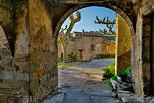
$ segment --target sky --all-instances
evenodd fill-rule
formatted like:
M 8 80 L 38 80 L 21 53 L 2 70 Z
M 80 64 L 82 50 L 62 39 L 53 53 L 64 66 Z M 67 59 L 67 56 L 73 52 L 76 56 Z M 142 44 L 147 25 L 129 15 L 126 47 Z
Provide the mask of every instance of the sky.
M 78 32 L 82 32 L 83 28 L 86 31 L 99 31 L 99 29 L 103 30 L 104 28 L 108 29 L 107 28 L 105 24 L 97 24 L 93 22 L 96 20 L 96 16 L 98 16 L 99 19 L 103 19 L 105 17 L 109 17 L 109 21 L 110 19 L 111 21 L 115 19 L 116 18 L 116 14 L 113 10 L 103 7 L 93 6 L 89 6 L 91 7 L 87 7 L 77 10 L 81 12 L 81 20 L 79 22 L 75 23 L 75 24 L 71 32 L 78 31 Z M 63 28 L 66 26 L 64 25 L 69 25 L 69 21 L 70 22 L 68 19 L 68 17 L 63 24 L 62 27 Z M 76 15 L 74 11 L 73 15 L 76 17 Z M 114 29 L 116 28 L 114 24 L 113 30 L 116 30 Z

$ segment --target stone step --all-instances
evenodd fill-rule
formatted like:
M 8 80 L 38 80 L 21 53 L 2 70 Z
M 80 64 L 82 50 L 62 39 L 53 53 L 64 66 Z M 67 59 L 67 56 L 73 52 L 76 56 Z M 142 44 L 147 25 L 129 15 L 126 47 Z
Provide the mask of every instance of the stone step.
M 143 103 L 139 101 L 138 102 L 138 98 L 135 94 L 126 92 L 119 92 L 118 94 L 118 98 L 120 102 L 121 103 Z

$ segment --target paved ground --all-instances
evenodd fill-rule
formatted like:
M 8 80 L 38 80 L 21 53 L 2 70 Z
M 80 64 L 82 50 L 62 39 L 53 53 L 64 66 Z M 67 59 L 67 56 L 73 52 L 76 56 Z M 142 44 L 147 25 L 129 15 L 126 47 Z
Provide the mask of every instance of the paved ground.
M 108 84 L 107 81 L 102 81 L 102 72 L 103 74 L 102 68 L 115 61 L 114 60 L 114 59 L 104 59 L 100 60 L 95 60 L 88 62 L 82 63 L 78 65 L 71 67 L 67 68 L 59 69 L 59 94 L 45 101 L 44 103 L 118 103 L 118 100 L 114 98 L 113 97 L 112 93 L 111 88 Z

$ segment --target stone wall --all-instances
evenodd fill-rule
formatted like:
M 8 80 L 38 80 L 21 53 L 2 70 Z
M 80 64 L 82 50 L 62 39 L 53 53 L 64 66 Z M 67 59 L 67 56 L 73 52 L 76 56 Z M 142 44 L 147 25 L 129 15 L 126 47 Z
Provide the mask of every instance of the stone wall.
M 99 55 L 110 54 L 115 54 L 115 42 L 107 39 L 102 36 L 103 37 L 91 36 L 84 36 L 82 37 L 69 42 L 67 48 L 67 54 L 71 54 L 72 52 L 78 56 L 78 60 L 80 61 L 88 61 L 95 58 Z M 83 50 L 82 53 L 83 53 L 83 57 L 82 60 L 79 59 L 79 50 Z M 92 50 L 91 45 L 95 46 L 94 47 L 94 50 Z M 59 52 L 58 50 L 59 54 L 59 58 L 61 57 L 60 53 L 61 51 Z
M 27 3 L 29 3 L 25 0 L 19 1 L 18 0 L 14 1 L 6 0 L 1 0 L 0 3 L 0 17 L 1 27 L 0 25 L 1 30 L 0 34 L 1 38 L 0 42 L 1 46 L 0 48 L 1 54 L 0 53 L 1 58 L 0 62 L 1 70 L 0 76 L 1 78 L 0 86 L 1 84 L 0 90 L 1 88 L 0 96 L 2 96 L 1 100 L 0 101 L 3 103 L 18 103 L 23 102 L 28 103 L 29 99 L 29 73 L 28 69 L 29 65 L 28 60 L 28 50 L 29 50 L 28 46 L 29 38 L 27 38 L 29 34 L 28 33 L 27 18 L 28 12 L 28 7 Z
M 117 71 L 121 70 L 125 70 L 126 68 L 131 66 L 131 44 L 132 46 L 131 41 L 131 34 L 130 29 L 127 23 L 123 17 L 122 17 L 118 14 L 117 13 L 116 22 L 116 67 Z
M 30 75 L 30 94 L 32 98 L 31 102 L 33 103 L 37 103 L 39 102 L 50 94 L 53 94 L 57 92 L 57 68 L 57 63 L 56 65 L 57 59 L 56 61 L 57 55 L 56 40 L 53 35 L 52 28 L 52 16 L 50 15 L 52 12 L 52 10 L 49 10 L 48 6 L 45 1 L 46 0 L 29 0 L 29 7 L 30 31 Z
M 75 40 L 72 46 L 72 43 L 69 43 L 68 46 L 67 50 L 69 55 L 71 52 L 77 53 L 76 54 L 78 55 L 78 59 L 81 61 L 88 61 L 96 57 L 97 55 L 96 51 L 95 53 L 96 48 L 96 44 L 102 44 L 102 42 L 104 38 L 100 37 L 88 36 L 84 36 L 80 38 Z M 82 52 L 82 56 L 83 56 L 82 60 L 79 59 L 79 50 L 83 50 Z M 91 50 L 91 45 L 94 45 L 94 50 Z M 101 51 L 101 50 L 102 49 L 98 50 Z
M 26 32 L 27 28 L 26 24 L 27 24 L 26 18 L 28 14 L 27 12 L 28 10 L 27 5 L 28 7 L 27 2 L 26 0 L 18 1 L 5 0 L 1 0 L 0 3 L 0 20 L 1 24 L 0 29 L 1 27 L 0 34 L 1 38 L 0 42 L 1 46 L 0 52 L 1 51 L 0 57 L 1 56 L 0 64 L 1 68 L 1 72 L 0 75 L 1 79 L 0 86 L 1 84 L 0 91 L 0 98 L 2 103 L 18 103 L 22 102 L 27 103 L 29 100 L 29 85 L 28 87 L 29 81 L 29 73 L 25 71 L 28 70 L 28 61 L 25 57 L 25 49 L 27 52 L 28 47 L 24 45 L 28 44 L 27 43 L 27 41 L 23 41 L 23 40 L 27 40 L 30 38 L 24 38 L 29 34 Z M 18 52 L 21 51 L 23 52 Z M 2 95 L 2 99 L 1 97 Z
M 133 44 L 133 53 L 135 56 L 136 57 L 132 58 L 133 72 L 132 71 L 135 92 L 136 92 L 142 101 L 143 103 L 144 93 L 144 89 L 143 91 L 144 86 L 143 81 L 148 81 L 149 77 L 148 74 L 149 76 L 149 53 L 148 53 L 150 48 L 149 47 L 149 41 L 150 43 L 149 37 L 149 33 L 150 33 L 148 29 L 149 29 L 149 24 L 147 22 L 149 14 L 151 14 L 153 12 L 154 8 L 154 1 L 152 0 L 142 0 L 141 4 L 139 5 L 142 5 L 138 11 L 137 14 L 138 14 L 137 17 L 136 33 L 132 38 L 134 39 Z M 144 15 L 144 19 L 143 17 Z M 146 45 L 146 49 L 145 47 Z
M 15 20 L 14 22 L 15 18 L 15 14 L 14 11 L 15 9 L 13 8 L 13 4 L 15 4 L 13 1 L 9 0 L 1 0 L 0 3 L 0 24 L 5 31 L 6 36 L 11 49 L 11 52 L 13 56 L 14 48 L 14 44 L 13 46 L 15 39 L 14 41 L 15 34 L 14 30 L 15 24 Z

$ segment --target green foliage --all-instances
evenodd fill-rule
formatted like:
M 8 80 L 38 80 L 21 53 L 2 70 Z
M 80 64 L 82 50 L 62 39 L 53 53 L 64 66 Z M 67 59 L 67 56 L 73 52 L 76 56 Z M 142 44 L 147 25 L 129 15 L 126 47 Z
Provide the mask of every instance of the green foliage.
M 103 77 L 108 78 L 110 78 L 114 76 L 115 74 L 115 63 L 111 63 L 111 64 L 104 68 L 103 68 L 105 72 L 103 73 Z
M 115 62 L 112 63 L 108 65 L 111 67 L 114 67 L 115 69 Z
M 126 74 L 131 73 L 132 69 L 131 67 L 127 67 L 129 68 L 124 69 L 126 70 L 118 71 L 118 75 L 128 75 Z
M 107 82 L 111 87 L 112 85 L 111 80 L 108 80 Z
M 132 68 L 131 67 L 127 67 L 129 68 L 126 68 L 125 73 L 127 73 L 127 74 L 132 72 Z
M 66 67 L 75 66 L 77 64 L 69 63 L 65 63 L 59 62 L 58 65 L 58 67 Z
M 117 80 L 117 76 L 114 76 L 110 79 L 114 80 Z
M 103 73 L 103 77 L 108 78 L 112 78 L 113 80 L 117 80 L 117 76 L 113 76 L 115 75 L 115 62 L 112 63 L 107 66 L 108 67 L 103 68 L 105 72 Z M 117 74 L 120 76 L 126 76 L 127 78 L 127 74 L 131 73 L 132 69 L 133 68 L 129 67 L 124 70 L 120 71 L 119 70 Z
M 121 78 L 123 82 L 127 82 L 129 77 L 128 76 L 131 72 L 132 68 L 130 67 L 126 68 L 125 70 L 119 71 L 118 70 L 118 74 Z
M 72 53 L 71 53 L 69 54 L 68 55 L 68 56 L 72 62 L 78 61 L 77 60 L 77 55 L 76 55 Z
M 117 74 L 120 75 L 126 75 L 125 70 L 120 70 L 122 71 L 118 71 Z

